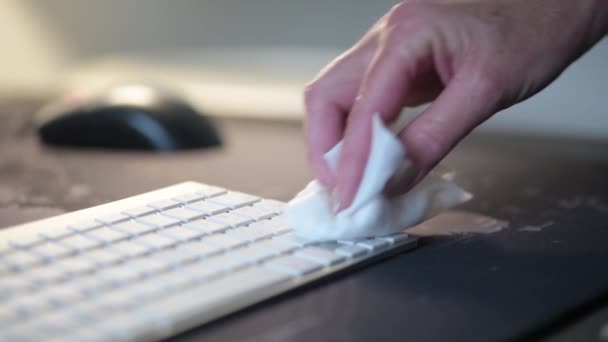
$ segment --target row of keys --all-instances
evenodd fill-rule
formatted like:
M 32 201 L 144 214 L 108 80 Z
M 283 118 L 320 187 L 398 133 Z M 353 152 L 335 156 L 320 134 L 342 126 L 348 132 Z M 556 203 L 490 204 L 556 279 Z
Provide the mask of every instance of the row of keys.
M 48 239 L 59 239 L 78 232 L 82 232 L 98 228 L 104 225 L 110 225 L 159 213 L 182 222 L 190 221 L 200 217 L 213 215 L 233 209 L 256 205 L 255 208 L 246 208 L 241 210 L 246 216 L 249 214 L 253 215 L 252 219 L 256 220 L 267 217 L 269 213 L 280 214 L 282 203 L 269 200 L 262 200 L 257 197 L 237 192 L 229 192 L 221 188 L 209 186 L 203 187 L 196 191 L 172 198 L 151 203 L 145 206 L 133 208 L 99 218 L 62 227 L 54 227 L 39 235 L 27 235 L 12 243 L 21 247 L 42 243 Z M 148 224 L 165 226 L 170 223 L 152 216 L 152 221 Z M 255 212 L 256 208 L 265 213 Z M 141 221 L 148 223 L 146 219 Z M 8 251 L 2 251 L 1 255 Z
M 244 225 L 275 216 L 275 211 L 269 210 L 262 207 L 244 207 L 214 216 L 203 218 L 206 214 L 178 207 L 159 214 L 154 214 L 126 220 L 104 225 L 98 224 L 81 224 L 70 226 L 66 229 L 74 235 L 41 233 L 45 242 L 53 242 L 33 246 L 16 244 L 15 248 L 19 250 L 28 250 L 28 253 L 7 253 L 10 264 L 18 268 L 27 267 L 39 261 L 49 261 L 55 258 L 76 254 L 84 250 L 98 247 L 103 244 L 112 243 L 127 238 L 182 224 L 186 228 L 209 234 Z M 190 234 L 186 229 L 174 228 L 171 233 L 175 236 L 181 236 L 189 238 L 196 237 L 196 234 Z M 117 221 L 109 219 L 105 222 Z
M 242 248 L 243 244 L 233 244 L 230 248 L 240 248 L 229 254 L 217 255 L 227 246 L 225 241 L 218 244 L 206 244 L 201 241 L 194 241 L 174 249 L 169 249 L 145 259 L 138 259 L 113 268 L 103 270 L 88 278 L 81 278 L 69 286 L 49 288 L 26 300 L 19 300 L 19 307 L 13 308 L 14 316 L 25 317 L 58 307 L 65 306 L 83 297 L 94 293 L 93 288 L 100 289 L 126 285 L 139 279 L 144 279 L 189 263 L 207 257 L 204 261 L 177 269 L 195 282 L 207 281 L 224 273 L 229 273 L 261 263 L 268 269 L 294 277 L 308 274 L 327 266 L 334 265 L 373 249 L 359 246 L 362 242 L 355 244 L 346 244 L 328 243 L 318 246 L 309 246 L 298 249 L 291 253 L 296 248 L 277 237 Z M 406 237 L 399 235 L 393 237 L 378 239 L 390 244 L 391 240 L 397 242 Z M 360 253 L 342 253 L 344 248 L 351 249 L 360 248 Z M 219 241 L 227 236 L 219 235 Z M 8 311 L 4 310 L 5 322 Z M 374 246 L 380 246 L 374 242 Z
M 205 288 L 219 284 L 242 287 L 246 284 L 245 290 L 251 290 L 251 281 L 265 283 L 273 279 L 285 281 L 292 277 L 306 275 L 319 270 L 324 267 L 337 264 L 346 260 L 345 256 L 336 251 L 341 248 L 339 244 L 327 244 L 323 247 L 310 246 L 299 249 L 293 254 L 277 254 L 275 249 L 269 250 L 255 244 L 245 248 L 237 249 L 233 254 L 224 254 L 207 259 L 203 262 L 193 263 L 159 276 L 149 277 L 172 269 L 168 261 L 184 260 L 190 255 L 183 250 L 201 251 L 200 245 L 180 250 L 167 250 L 165 254 L 157 254 L 156 258 L 139 260 L 125 264 L 120 267 L 106 270 L 95 275 L 95 281 L 84 278 L 69 286 L 48 289 L 29 300 L 20 300 L 17 308 L 8 307 L 4 312 L 5 323 L 9 322 L 8 312 L 12 308 L 14 317 L 21 318 L 37 315 L 52 310 L 70 310 L 75 302 L 88 299 L 95 311 L 102 312 L 106 310 L 119 311 L 133 309 L 143 300 L 159 298 L 164 294 L 177 292 L 190 286 L 211 281 Z M 99 295 L 100 300 L 90 299 L 98 297 L 82 291 L 88 284 L 98 288 L 122 286 L 123 290 Z M 65 321 L 59 322 L 66 329 L 57 329 L 54 333 L 65 333 L 69 331 L 66 316 L 62 316 Z M 247 283 L 235 283 L 234 278 L 247 279 Z M 223 274 L 229 274 L 224 280 L 212 281 Z M 282 244 L 280 238 L 266 241 L 277 244 Z M 139 279 L 144 281 L 133 284 L 128 284 Z M 256 275 L 255 279 L 250 279 L 251 275 Z M 258 279 L 263 273 L 264 279 Z M 45 325 L 50 321 L 45 318 Z M 352 248 L 357 245 L 347 245 Z M 53 311 L 52 316 L 58 315 Z
M 295 277 L 310 274 L 328 265 L 334 265 L 344 261 L 344 257 L 330 253 L 345 247 L 357 247 L 357 244 L 341 244 L 329 243 L 319 247 L 305 247 L 292 254 L 276 257 L 270 253 L 255 254 L 262 262 L 245 262 L 234 260 L 235 254 L 226 254 L 162 273 L 98 296 L 90 296 L 83 301 L 79 294 L 65 289 L 59 292 L 64 295 L 64 299 L 53 303 L 57 308 L 45 314 L 36 313 L 35 319 L 17 322 L 8 326 L 3 335 L 17 340 L 21 337 L 57 337 L 63 340 L 85 340 L 90 337 L 99 340 L 121 340 L 156 339 L 164 337 L 185 319 L 193 314 L 211 310 L 225 302 L 237 300 L 262 289 L 271 287 L 288 282 Z M 262 244 L 258 243 L 235 251 L 241 251 L 245 254 L 254 251 L 253 247 Z M 384 239 L 388 241 L 401 241 L 406 237 L 402 235 Z M 153 262 L 150 267 L 142 263 L 145 267 L 159 268 Z M 263 241 L 283 243 L 277 239 Z M 0 309 L 0 327 L 2 322 L 3 313 Z M 119 271 L 113 275 L 121 275 Z M 159 307 L 163 310 L 153 310 Z
M 54 241 L 26 250 L 22 250 L 10 254 L 2 260 L 5 264 L 21 266 L 19 272 L 25 272 L 25 276 L 9 277 L 0 286 L 0 297 L 9 296 L 13 289 L 27 290 L 32 286 L 24 286 L 29 279 L 28 274 L 35 274 L 35 279 L 47 279 L 43 276 L 52 273 L 58 273 L 62 276 L 51 277 L 54 281 L 66 278 L 85 268 L 82 264 L 85 260 L 93 263 L 99 268 L 123 260 L 137 258 L 158 250 L 171 247 L 204 237 L 204 245 L 214 246 L 223 250 L 229 250 L 263 238 L 284 233 L 290 231 L 285 226 L 273 220 L 256 221 L 255 226 L 240 227 L 227 232 L 231 234 L 217 234 L 225 231 L 229 227 L 207 220 L 188 225 L 171 227 L 140 236 L 130 237 L 124 232 L 117 234 L 122 230 L 112 230 L 108 228 L 101 228 L 94 238 L 84 235 L 76 235 L 82 239 L 86 239 L 77 248 L 73 248 L 64 241 L 58 242 Z M 40 263 L 47 259 L 54 261 L 42 267 L 28 267 L 36 263 Z M 40 280 L 35 285 L 43 285 L 46 281 Z M 79 248 L 88 248 L 77 255 Z M 89 247 L 100 247 L 104 248 L 88 250 Z M 75 255 L 69 258 L 60 258 L 66 255 Z M 18 283 L 13 284 L 13 280 Z

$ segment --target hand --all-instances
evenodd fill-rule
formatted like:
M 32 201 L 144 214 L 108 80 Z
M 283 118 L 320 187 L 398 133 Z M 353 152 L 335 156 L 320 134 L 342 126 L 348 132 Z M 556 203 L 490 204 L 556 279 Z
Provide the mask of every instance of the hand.
M 495 113 L 535 94 L 557 77 L 566 67 L 606 34 L 608 27 L 608 1 L 602 0 L 462 0 L 458 1 L 406 1 L 394 7 L 372 27 L 359 42 L 327 66 L 306 88 L 305 95 L 309 157 L 315 176 L 323 183 L 337 192 L 340 210 L 348 207 L 353 199 L 362 177 L 370 148 L 371 118 L 377 112 L 386 123 L 394 120 L 403 107 L 434 101 L 431 105 L 399 134 L 399 138 L 407 147 L 408 156 L 414 164 L 415 172 L 408 176 L 391 180 L 391 193 L 404 193 L 422 178 L 471 130 Z M 335 178 L 331 173 L 322 156 L 343 137 L 344 145 Z

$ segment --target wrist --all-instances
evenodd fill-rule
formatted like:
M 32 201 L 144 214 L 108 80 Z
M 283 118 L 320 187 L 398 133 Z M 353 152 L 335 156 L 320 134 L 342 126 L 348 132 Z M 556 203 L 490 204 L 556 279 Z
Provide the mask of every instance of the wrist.
M 580 2 L 583 7 L 583 11 L 586 12 L 586 23 L 587 27 L 586 32 L 586 45 L 592 45 L 603 38 L 608 32 L 608 0 L 585 0 Z

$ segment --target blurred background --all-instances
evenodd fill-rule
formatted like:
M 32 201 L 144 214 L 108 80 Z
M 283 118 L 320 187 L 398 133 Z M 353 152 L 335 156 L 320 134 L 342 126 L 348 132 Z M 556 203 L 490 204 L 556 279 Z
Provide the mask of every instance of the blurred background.
M 235 0 L 2 0 L 0 4 L 0 41 L 3 47 L 0 56 L 0 98 L 24 96 L 49 96 L 74 87 L 87 91 L 122 80 L 145 80 L 160 83 L 182 92 L 209 115 L 226 116 L 240 116 L 300 120 L 303 116 L 300 95 L 302 86 L 325 64 L 356 41 L 396 1 L 386 0 L 367 1 L 339 0 L 326 1 L 266 0 L 239 1 Z M 605 39 L 588 54 L 564 73 L 559 80 L 533 99 L 507 110 L 483 125 L 482 130 L 528 134 L 602 139 L 608 136 L 608 114 L 603 100 L 608 94 L 608 43 Z

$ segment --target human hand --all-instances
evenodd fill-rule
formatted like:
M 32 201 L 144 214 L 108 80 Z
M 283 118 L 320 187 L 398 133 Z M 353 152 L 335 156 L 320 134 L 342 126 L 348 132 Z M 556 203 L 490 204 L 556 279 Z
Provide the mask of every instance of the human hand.
M 559 75 L 565 68 L 608 32 L 608 0 L 451 0 L 404 1 L 393 8 L 370 29 L 359 42 L 327 66 L 306 88 L 304 97 L 307 114 L 306 126 L 309 157 L 315 176 L 326 186 L 336 190 L 339 210 L 349 207 L 357 191 L 369 154 L 371 134 L 371 117 L 378 113 L 385 122 L 393 121 L 404 106 L 411 106 L 433 101 L 431 105 L 399 134 L 399 138 L 407 147 L 408 156 L 413 163 L 412 173 L 391 180 L 386 190 L 391 194 L 404 193 L 422 178 L 471 130 L 497 112 L 526 99 L 541 90 Z M 324 161 L 323 154 L 343 138 L 344 143 L 335 178 Z

